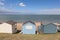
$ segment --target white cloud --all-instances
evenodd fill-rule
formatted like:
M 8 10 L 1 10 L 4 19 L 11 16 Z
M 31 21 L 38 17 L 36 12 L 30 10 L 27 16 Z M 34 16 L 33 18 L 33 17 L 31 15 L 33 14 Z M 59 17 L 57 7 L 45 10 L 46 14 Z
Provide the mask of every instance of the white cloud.
M 60 9 L 46 9 L 38 11 L 38 14 L 60 14 Z
M 3 6 L 5 4 L 2 2 L 0 2 L 0 6 Z
M 0 7 L 0 13 L 5 13 L 3 12 L 7 13 L 5 12 L 11 12 L 11 13 L 15 12 L 19 12 L 20 11 L 15 11 L 11 9 L 8 9 L 4 7 Z
M 4 4 L 4 3 L 0 1 L 0 10 L 4 10 L 5 9 Z
M 20 4 L 19 2 L 19 6 L 23 7 L 27 6 L 25 4 L 21 2 Z
M 60 11 L 60 9 L 45 9 L 43 10 L 39 10 L 42 11 Z
M 4 7 L 2 7 L 1 9 L 0 7 L 0 12 L 7 12 L 11 10 L 9 10 Z
M 0 0 L 1 1 L 6 1 L 4 0 Z

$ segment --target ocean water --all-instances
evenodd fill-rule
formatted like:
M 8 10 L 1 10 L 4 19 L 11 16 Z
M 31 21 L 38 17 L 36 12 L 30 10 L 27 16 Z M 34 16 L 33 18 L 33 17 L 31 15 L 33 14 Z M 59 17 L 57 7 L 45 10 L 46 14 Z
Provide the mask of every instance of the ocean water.
M 2 15 L 4 14 L 0 14 L 0 22 L 4 22 L 9 20 L 13 20 L 17 22 L 28 21 L 28 20 L 37 21 L 45 21 L 56 22 L 60 22 L 60 15 L 13 15 L 7 14 L 9 15 L 6 14 Z

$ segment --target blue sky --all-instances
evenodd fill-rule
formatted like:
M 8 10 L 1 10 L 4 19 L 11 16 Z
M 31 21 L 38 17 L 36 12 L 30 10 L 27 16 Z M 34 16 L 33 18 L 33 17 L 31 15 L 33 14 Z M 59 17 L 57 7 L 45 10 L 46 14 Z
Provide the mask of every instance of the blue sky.
M 44 14 L 57 14 L 58 13 L 59 15 L 60 11 L 60 0 L 0 0 L 0 11 L 4 12 L 2 11 L 6 12 L 4 11 L 8 11 L 12 12 L 10 11 L 15 12 L 25 12 L 29 13 L 27 12 L 31 13 Z

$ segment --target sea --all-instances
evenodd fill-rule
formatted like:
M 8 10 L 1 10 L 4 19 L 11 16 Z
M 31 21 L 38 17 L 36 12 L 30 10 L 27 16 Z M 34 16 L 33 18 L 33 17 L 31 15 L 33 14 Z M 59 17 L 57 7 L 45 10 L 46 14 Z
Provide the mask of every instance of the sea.
M 12 20 L 17 22 L 30 21 L 30 20 L 33 21 L 42 21 L 55 22 L 60 22 L 60 15 L 19 15 L 21 14 L 17 15 L 13 14 L 14 15 L 10 14 L 0 14 L 0 22 L 3 22 Z

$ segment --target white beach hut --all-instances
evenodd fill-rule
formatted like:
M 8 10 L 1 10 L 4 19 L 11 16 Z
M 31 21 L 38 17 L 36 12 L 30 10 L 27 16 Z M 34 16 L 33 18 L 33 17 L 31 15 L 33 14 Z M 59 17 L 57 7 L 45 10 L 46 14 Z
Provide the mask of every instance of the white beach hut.
M 3 23 L 1 24 L 0 25 L 0 33 L 16 33 L 17 31 L 16 26 L 12 26 L 12 25 L 7 23 Z
M 55 23 L 53 24 L 57 25 L 57 31 L 60 32 L 60 23 Z

